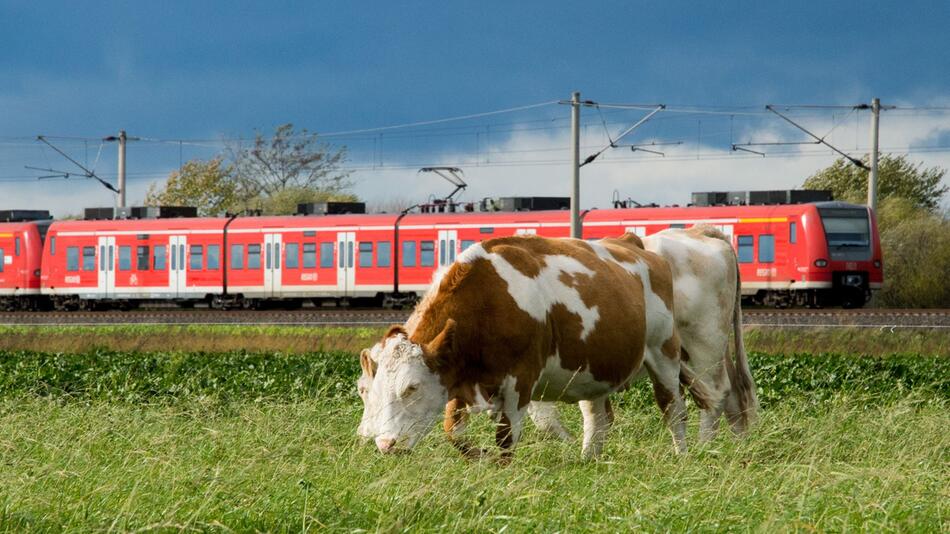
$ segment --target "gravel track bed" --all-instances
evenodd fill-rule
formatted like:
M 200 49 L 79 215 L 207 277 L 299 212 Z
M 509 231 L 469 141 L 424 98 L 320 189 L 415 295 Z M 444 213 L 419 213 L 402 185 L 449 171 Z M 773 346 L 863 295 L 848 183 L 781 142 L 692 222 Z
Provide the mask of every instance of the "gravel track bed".
M 409 311 L 372 309 L 282 310 L 230 310 L 226 311 L 201 309 L 183 310 L 164 309 L 154 310 L 83 312 L 0 312 L 0 325 L 100 325 L 155 324 L 178 325 L 217 324 L 300 325 L 378 326 L 404 322 L 409 315 Z M 743 318 L 745 326 L 801 327 L 816 326 L 888 327 L 915 328 L 950 328 L 950 310 L 895 310 L 875 309 L 853 310 L 780 310 L 744 309 Z

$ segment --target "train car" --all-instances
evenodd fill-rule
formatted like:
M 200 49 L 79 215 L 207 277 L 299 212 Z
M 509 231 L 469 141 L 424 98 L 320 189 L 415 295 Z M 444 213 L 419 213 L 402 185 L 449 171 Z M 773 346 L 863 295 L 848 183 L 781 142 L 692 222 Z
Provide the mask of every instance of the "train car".
M 216 307 L 253 307 L 278 303 L 292 308 L 309 299 L 318 304 L 366 299 L 389 306 L 410 303 L 424 293 L 436 269 L 451 264 L 464 249 L 487 238 L 524 234 L 566 238 L 571 228 L 567 210 L 502 212 L 452 211 L 436 213 L 157 219 L 56 222 L 48 231 L 41 278 L 43 292 L 61 309 L 107 305 L 132 306 L 144 301 L 171 300 L 187 305 L 202 301 Z M 583 213 L 583 238 L 594 239 L 630 232 L 643 236 L 668 228 L 710 223 L 725 232 L 738 252 L 745 299 L 759 304 L 858 307 L 882 284 L 881 251 L 874 218 L 867 207 L 833 202 L 761 206 L 663 207 L 590 210 Z
M 215 266 L 211 258 L 199 268 L 188 268 L 191 261 L 189 246 L 219 240 L 227 220 L 216 218 L 58 221 L 50 226 L 44 248 L 41 276 L 42 291 L 58 309 L 94 308 L 97 303 L 117 303 L 124 306 L 142 301 L 167 300 L 191 301 L 222 293 L 221 277 L 208 276 L 208 265 Z
M 597 238 L 629 232 L 644 236 L 672 227 L 688 227 L 702 223 L 713 225 L 728 236 L 737 252 L 742 280 L 742 295 L 749 302 L 783 307 L 795 305 L 860 307 L 883 282 L 882 259 L 879 236 L 873 215 L 867 207 L 839 202 L 817 202 L 790 205 L 732 206 L 645 208 L 591 211 L 584 217 L 584 236 Z
M 42 309 L 46 307 L 46 301 L 41 294 L 40 274 L 42 257 L 43 241 L 51 221 L 48 212 L 32 210 L 0 211 L 0 220 L 8 222 L 0 222 L 0 308 L 7 310 L 25 309 L 30 310 Z

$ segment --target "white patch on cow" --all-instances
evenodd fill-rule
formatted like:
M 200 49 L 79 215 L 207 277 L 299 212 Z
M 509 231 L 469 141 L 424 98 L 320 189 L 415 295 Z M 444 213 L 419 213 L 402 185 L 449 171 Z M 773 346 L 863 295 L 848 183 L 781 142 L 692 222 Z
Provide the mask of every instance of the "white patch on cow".
M 594 277 L 595 272 L 573 258 L 563 255 L 543 255 L 542 259 L 545 265 L 536 277 L 528 277 L 516 268 L 499 254 L 487 252 L 481 245 L 472 245 L 456 261 L 460 263 L 469 263 L 479 259 L 487 259 L 501 278 L 507 283 L 509 293 L 519 307 L 537 321 L 543 323 L 553 307 L 557 304 L 563 304 L 568 311 L 577 315 L 582 322 L 581 340 L 585 340 L 594 329 L 600 317 L 598 306 L 587 307 L 576 288 L 565 284 L 560 279 L 561 275 Z
M 559 353 L 556 353 L 548 357 L 532 391 L 532 399 L 538 401 L 552 401 L 575 402 L 581 399 L 595 397 L 606 394 L 613 389 L 610 384 L 596 380 L 587 368 L 574 370 L 563 369 Z

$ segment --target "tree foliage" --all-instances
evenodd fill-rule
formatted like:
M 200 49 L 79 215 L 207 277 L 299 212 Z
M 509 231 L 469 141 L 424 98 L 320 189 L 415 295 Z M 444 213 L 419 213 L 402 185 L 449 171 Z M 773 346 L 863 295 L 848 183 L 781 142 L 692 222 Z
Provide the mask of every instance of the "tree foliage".
M 190 160 L 183 165 L 180 171 L 172 172 L 163 186 L 151 185 L 146 194 L 145 205 L 193 206 L 197 208 L 199 216 L 213 216 L 222 214 L 230 209 L 236 204 L 238 187 L 234 179 L 233 166 L 223 164 L 222 158 L 218 157 L 210 160 Z
M 884 288 L 875 296 L 874 304 L 889 307 L 924 308 L 950 308 L 950 281 L 947 276 L 950 271 L 950 220 L 941 215 L 920 212 L 916 215 L 898 222 L 881 233 L 885 276 Z
M 939 208 L 941 200 L 950 188 L 941 183 L 947 171 L 939 167 L 924 168 L 922 163 L 913 164 L 903 155 L 896 156 L 884 154 L 879 158 L 878 173 L 878 199 L 882 200 L 892 197 L 900 197 L 908 200 L 915 206 L 934 213 Z M 868 171 L 860 168 L 842 158 L 837 160 L 830 166 L 816 173 L 807 179 L 802 186 L 806 189 L 826 189 L 832 191 L 836 199 L 860 203 L 866 203 L 867 191 Z
M 353 185 L 348 179 L 349 173 L 341 168 L 347 156 L 345 147 L 335 148 L 318 140 L 318 135 L 305 130 L 295 131 L 294 126 L 288 123 L 277 127 L 269 139 L 258 133 L 250 147 L 230 146 L 229 150 L 235 171 L 235 176 L 239 189 L 239 198 L 246 208 L 261 209 L 267 213 L 279 214 L 294 213 L 297 202 L 324 200 L 340 200 L 354 198 L 346 192 Z

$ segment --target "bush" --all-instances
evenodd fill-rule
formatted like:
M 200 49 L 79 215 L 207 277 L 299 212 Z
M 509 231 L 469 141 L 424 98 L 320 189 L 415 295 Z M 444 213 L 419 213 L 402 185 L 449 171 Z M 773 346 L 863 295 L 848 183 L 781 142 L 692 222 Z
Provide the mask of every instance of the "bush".
M 950 307 L 950 260 L 950 220 L 942 216 L 923 213 L 903 220 L 891 225 L 882 232 L 881 236 L 884 264 L 885 283 L 881 291 L 876 295 L 872 304 L 887 307 L 926 308 L 943 308 Z

